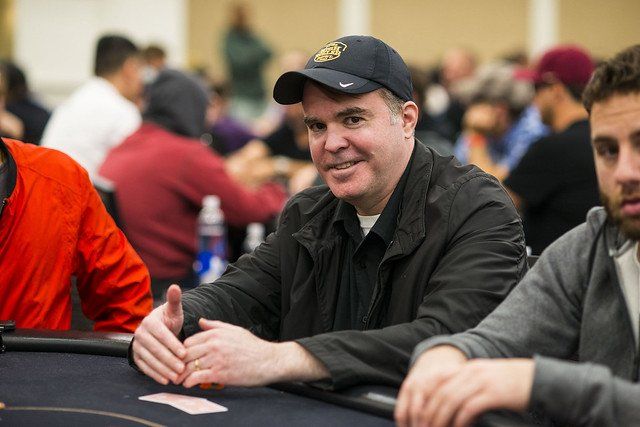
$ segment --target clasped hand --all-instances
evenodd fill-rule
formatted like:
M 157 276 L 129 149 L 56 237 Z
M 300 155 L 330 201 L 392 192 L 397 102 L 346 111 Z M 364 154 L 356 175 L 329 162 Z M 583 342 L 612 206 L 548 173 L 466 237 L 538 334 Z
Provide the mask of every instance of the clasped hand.
M 277 376 L 278 344 L 262 340 L 243 328 L 219 321 L 200 319 L 199 324 L 202 331 L 188 338 L 182 344 L 177 337 L 184 320 L 182 309 L 180 288 L 173 284 L 167 291 L 167 303 L 155 309 L 150 315 L 146 317 L 136 331 L 133 346 L 133 358 L 138 367 L 146 374 L 158 382 L 164 384 L 171 382 L 189 387 L 202 383 L 218 383 L 231 385 L 250 386 L 263 385 L 273 381 Z
M 454 347 L 440 346 L 429 350 L 419 357 L 402 385 L 395 410 L 395 417 L 399 427 L 419 426 L 442 427 L 452 426 L 462 427 L 471 425 L 483 412 L 494 409 L 507 409 L 519 412 L 526 410 L 529 402 L 534 372 L 534 362 L 530 359 L 499 359 L 493 360 L 481 359 L 467 360 L 463 353 Z

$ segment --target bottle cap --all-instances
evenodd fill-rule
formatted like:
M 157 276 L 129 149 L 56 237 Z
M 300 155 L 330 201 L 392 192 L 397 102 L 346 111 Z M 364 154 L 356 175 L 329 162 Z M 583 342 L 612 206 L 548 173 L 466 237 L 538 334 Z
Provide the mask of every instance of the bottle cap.
M 247 227 L 247 234 L 253 236 L 262 236 L 264 233 L 265 226 L 261 223 L 249 223 Z
M 203 198 L 203 207 L 214 207 L 216 208 L 220 206 L 220 200 L 218 196 L 214 195 L 208 195 Z

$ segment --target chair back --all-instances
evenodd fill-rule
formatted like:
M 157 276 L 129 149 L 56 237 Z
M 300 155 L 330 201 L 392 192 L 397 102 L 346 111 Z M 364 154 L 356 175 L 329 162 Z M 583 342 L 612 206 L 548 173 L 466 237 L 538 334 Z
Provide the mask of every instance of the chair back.
M 118 227 L 122 230 L 122 224 L 119 216 L 115 193 L 116 189 L 113 182 L 103 177 L 97 176 L 92 181 L 94 187 L 98 193 L 107 211 L 111 216 Z

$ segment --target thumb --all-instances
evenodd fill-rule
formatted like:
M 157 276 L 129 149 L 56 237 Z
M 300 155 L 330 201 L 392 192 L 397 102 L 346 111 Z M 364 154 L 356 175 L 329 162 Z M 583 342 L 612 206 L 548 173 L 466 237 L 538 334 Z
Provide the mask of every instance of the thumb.
M 168 288 L 166 296 L 167 302 L 167 306 L 165 310 L 165 315 L 168 319 L 173 320 L 177 318 L 182 318 L 183 314 L 182 310 L 181 297 L 182 293 L 180 288 L 177 284 L 173 284 Z
M 200 318 L 198 323 L 200 327 L 203 331 L 217 328 L 224 327 L 226 324 L 223 322 L 216 320 L 209 320 L 204 318 Z

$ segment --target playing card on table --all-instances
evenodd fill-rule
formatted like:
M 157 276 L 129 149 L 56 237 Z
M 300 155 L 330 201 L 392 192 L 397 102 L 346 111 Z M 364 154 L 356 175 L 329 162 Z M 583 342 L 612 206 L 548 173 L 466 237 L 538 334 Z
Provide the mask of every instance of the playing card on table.
M 158 403 L 166 404 L 193 415 L 194 415 L 229 411 L 226 407 L 212 402 L 207 399 L 183 395 L 171 393 L 158 393 L 139 397 L 140 400 Z

